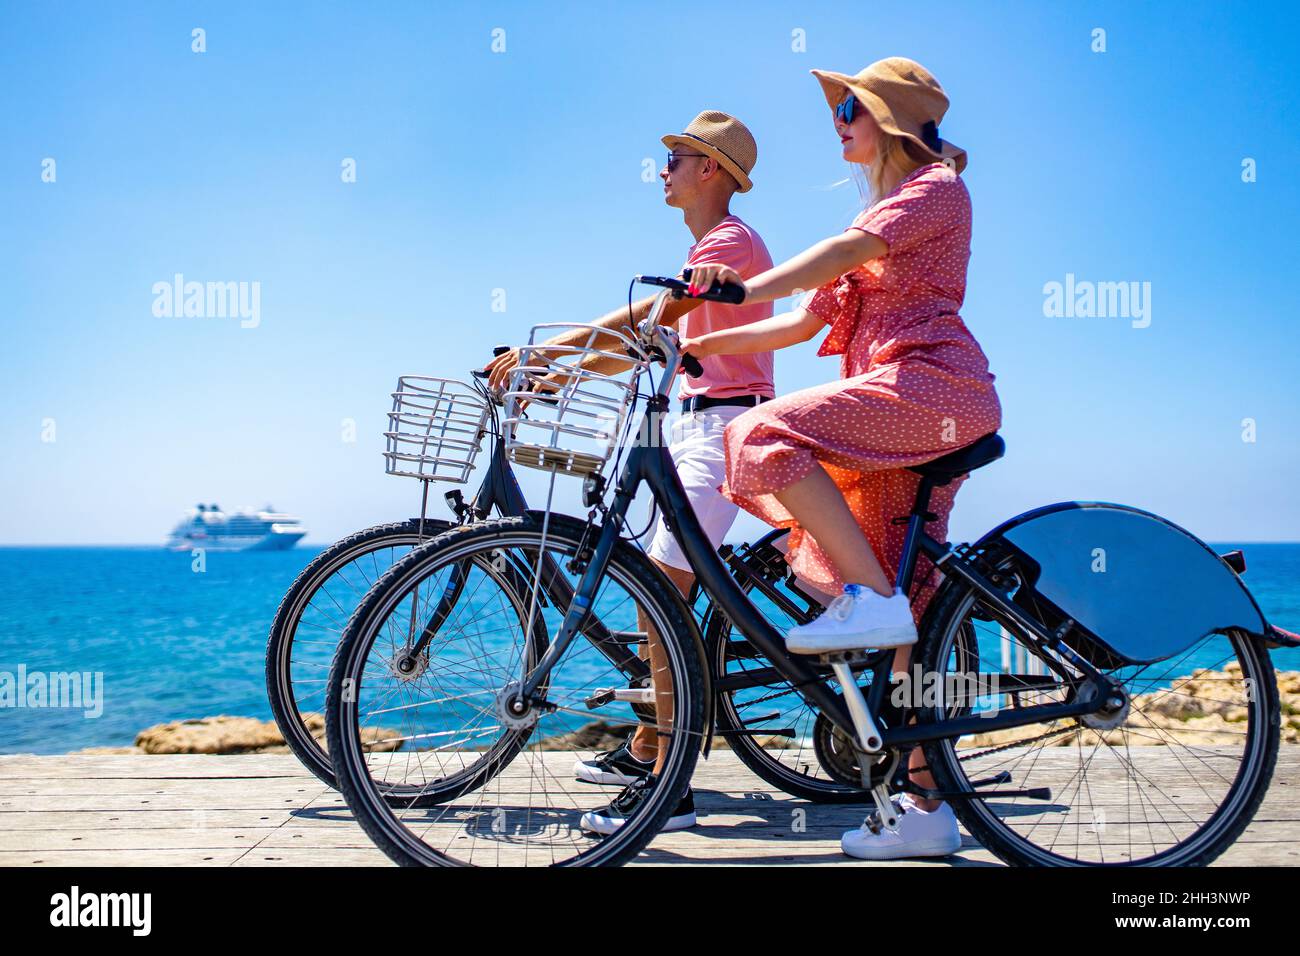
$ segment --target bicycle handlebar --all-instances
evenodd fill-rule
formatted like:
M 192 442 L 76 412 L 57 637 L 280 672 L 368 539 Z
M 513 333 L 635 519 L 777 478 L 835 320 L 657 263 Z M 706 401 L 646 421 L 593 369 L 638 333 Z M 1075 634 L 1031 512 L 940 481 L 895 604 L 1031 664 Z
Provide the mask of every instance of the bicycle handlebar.
M 745 286 L 729 283 L 720 283 L 715 281 L 707 291 L 690 296 L 688 291 L 692 270 L 688 267 L 682 271 L 682 279 L 655 276 L 637 275 L 634 280 L 643 284 L 654 285 L 669 289 L 674 298 L 692 298 L 708 301 L 714 301 L 726 304 L 738 305 L 743 303 L 745 296 Z
M 688 267 L 682 271 L 682 279 L 666 277 L 642 275 L 637 275 L 633 281 L 664 288 L 672 298 L 690 298 L 736 305 L 743 303 L 746 293 L 744 286 L 731 283 L 720 283 L 715 281 L 708 291 L 691 296 L 688 291 L 692 270 Z M 699 359 L 692 354 L 684 353 L 679 356 L 681 366 L 688 375 L 697 377 L 703 374 L 703 368 Z

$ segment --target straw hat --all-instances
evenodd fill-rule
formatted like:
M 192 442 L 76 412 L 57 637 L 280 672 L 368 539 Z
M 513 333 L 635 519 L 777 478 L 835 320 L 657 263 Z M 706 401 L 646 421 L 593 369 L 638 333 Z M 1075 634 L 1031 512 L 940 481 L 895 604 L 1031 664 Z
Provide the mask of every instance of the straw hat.
M 849 90 L 866 107 L 879 126 L 888 133 L 905 136 L 940 161 L 950 161 L 959 174 L 967 165 L 967 155 L 964 150 L 939 138 L 938 129 L 949 105 L 948 98 L 935 78 L 919 63 L 903 57 L 891 57 L 875 62 L 854 76 L 829 71 L 811 70 L 819 81 L 832 111 L 844 100 Z
M 670 150 L 679 145 L 690 147 L 713 158 L 737 180 L 740 192 L 747 192 L 753 187 L 749 174 L 756 162 L 757 146 L 753 136 L 744 124 L 726 113 L 711 110 L 702 112 L 692 120 L 683 133 L 665 135 L 661 140 Z

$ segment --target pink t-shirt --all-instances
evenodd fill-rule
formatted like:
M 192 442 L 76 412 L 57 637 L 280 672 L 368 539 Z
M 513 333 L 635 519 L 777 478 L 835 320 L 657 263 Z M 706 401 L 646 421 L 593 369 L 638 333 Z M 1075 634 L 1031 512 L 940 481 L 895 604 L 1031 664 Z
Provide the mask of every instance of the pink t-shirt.
M 683 374 L 679 394 L 681 398 L 703 395 L 720 398 L 754 395 L 774 397 L 773 372 L 773 352 L 712 356 L 702 359 L 703 375 L 696 377 Z M 733 267 L 743 278 L 748 279 L 771 268 L 773 263 L 766 247 L 759 235 L 738 217 L 731 215 L 722 220 L 690 249 L 685 266 L 723 264 Z M 729 329 L 773 316 L 772 303 L 744 304 L 736 306 L 713 302 L 705 302 L 680 319 L 679 330 L 683 337 L 698 336 L 722 329 Z

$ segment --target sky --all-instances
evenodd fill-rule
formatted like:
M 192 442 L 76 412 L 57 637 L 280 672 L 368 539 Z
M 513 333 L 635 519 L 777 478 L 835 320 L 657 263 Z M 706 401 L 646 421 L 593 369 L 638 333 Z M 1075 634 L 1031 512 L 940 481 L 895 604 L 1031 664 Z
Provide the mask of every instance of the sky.
M 1156 511 L 1208 540 L 1300 540 L 1300 509 L 1289 483 L 1300 467 L 1294 290 L 1300 187 L 1293 172 L 1300 36 L 1287 3 L 930 3 L 924 6 L 778 3 L 0 3 L 0 544 L 160 543 L 183 511 L 198 501 L 285 509 L 301 516 L 318 543 L 417 511 L 419 483 L 383 474 L 382 437 L 390 393 L 401 373 L 463 377 L 499 343 L 521 343 L 536 322 L 587 321 L 622 303 L 632 274 L 676 272 L 692 238 L 645 169 L 663 165 L 662 134 L 680 131 L 699 110 L 722 109 L 744 120 L 760 145 L 753 187 L 732 208 L 760 232 L 778 262 L 845 227 L 859 208 L 813 68 L 854 73 L 884 55 L 912 56 L 936 74 L 952 101 L 940 133 L 968 150 L 975 233 L 963 316 L 989 357 L 1003 406 L 1007 457 L 965 483 L 950 523 L 954 540 L 974 537 L 1007 517 L 1057 500 L 1114 500 Z M 155 284 L 188 281 L 258 284 L 258 318 L 159 316 Z M 1050 314 L 1051 283 L 1134 282 L 1142 307 L 1121 315 Z M 779 393 L 834 379 L 839 360 L 816 357 L 818 339 L 777 355 Z M 561 479 L 556 501 L 575 510 L 576 482 Z M 745 519 L 732 537 L 750 537 L 758 523 Z M 538 501 L 545 485 L 534 475 L 525 488 Z

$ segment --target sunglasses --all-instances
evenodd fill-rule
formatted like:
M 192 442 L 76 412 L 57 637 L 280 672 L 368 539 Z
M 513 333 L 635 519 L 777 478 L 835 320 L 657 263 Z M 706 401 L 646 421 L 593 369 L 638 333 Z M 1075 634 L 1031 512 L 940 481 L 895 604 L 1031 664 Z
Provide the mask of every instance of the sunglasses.
M 852 124 L 854 115 L 855 107 L 859 105 L 854 95 L 851 94 L 835 107 L 835 117 L 840 120 L 846 125 Z
M 705 154 L 678 154 L 670 152 L 667 159 L 666 168 L 669 173 L 673 172 L 682 159 L 695 157 L 698 158 L 703 158 Z

